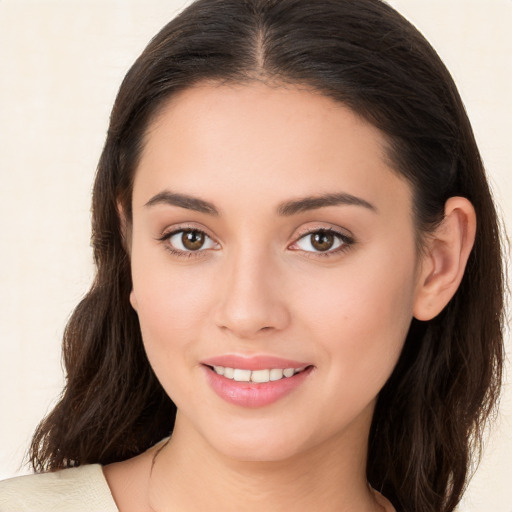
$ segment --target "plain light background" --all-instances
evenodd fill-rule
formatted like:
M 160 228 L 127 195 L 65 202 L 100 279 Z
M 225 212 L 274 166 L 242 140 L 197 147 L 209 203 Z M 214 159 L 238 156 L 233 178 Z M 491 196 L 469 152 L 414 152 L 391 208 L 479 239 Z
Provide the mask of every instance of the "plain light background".
M 60 355 L 61 334 L 70 312 L 88 288 L 93 272 L 90 246 L 90 193 L 97 161 L 104 141 L 110 109 L 123 76 L 152 36 L 189 1 L 179 0 L 0 0 L 0 479 L 29 471 L 21 465 L 33 430 L 58 397 L 63 383 Z M 453 73 L 467 108 L 505 223 L 511 225 L 512 160 L 510 148 L 512 140 L 512 0 L 393 0 L 389 1 L 425 34 Z M 512 512 L 512 392 L 508 383 L 503 394 L 501 412 L 490 437 L 482 463 L 461 506 L 460 512 Z

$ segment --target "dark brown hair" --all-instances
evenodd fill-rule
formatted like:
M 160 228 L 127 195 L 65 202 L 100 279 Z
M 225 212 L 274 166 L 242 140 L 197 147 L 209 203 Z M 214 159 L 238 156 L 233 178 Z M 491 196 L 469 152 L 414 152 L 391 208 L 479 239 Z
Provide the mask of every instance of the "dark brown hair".
M 381 0 L 199 0 L 187 8 L 155 37 L 125 76 L 114 106 L 106 143 L 99 163 L 93 196 L 93 244 L 97 274 L 91 289 L 73 313 L 64 334 L 64 358 L 68 381 L 59 403 L 37 429 L 32 443 L 31 462 L 36 470 L 55 469 L 87 463 L 110 463 L 137 455 L 172 431 L 176 408 L 155 377 L 144 352 L 137 316 L 128 302 L 131 288 L 130 263 L 123 244 L 117 206 L 119 200 L 130 217 L 132 183 L 147 127 L 166 100 L 179 91 L 205 80 L 233 83 L 258 81 L 304 85 L 348 106 L 387 135 L 390 159 L 397 172 L 409 179 L 414 193 L 415 217 L 420 236 L 442 221 L 445 201 L 452 196 L 466 196 L 476 208 L 478 223 L 476 239 L 461 286 L 444 311 L 430 322 L 413 321 L 398 364 L 378 399 L 370 435 L 367 471 L 369 482 L 402 510 L 413 512 L 452 511 L 462 496 L 471 468 L 471 457 L 478 452 L 483 426 L 493 411 L 501 383 L 503 356 L 502 326 L 503 280 L 499 230 L 495 209 L 469 121 L 451 76 L 431 46 L 411 24 Z

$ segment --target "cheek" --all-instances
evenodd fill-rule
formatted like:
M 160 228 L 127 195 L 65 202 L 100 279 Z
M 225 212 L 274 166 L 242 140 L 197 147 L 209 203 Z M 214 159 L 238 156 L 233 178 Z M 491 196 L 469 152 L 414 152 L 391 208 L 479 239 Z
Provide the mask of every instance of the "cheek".
M 338 274 L 331 276 L 329 283 L 319 280 L 309 288 L 313 292 L 305 296 L 301 311 L 304 318 L 309 318 L 310 335 L 324 350 L 329 359 L 330 370 L 333 381 L 349 382 L 353 385 L 377 393 L 390 375 L 400 355 L 412 318 L 415 283 L 414 253 L 410 258 L 404 255 L 399 256 L 390 251 L 387 257 L 370 258 L 360 264 L 340 268 Z
M 192 372 L 198 372 L 197 362 L 198 360 L 197 343 L 201 336 L 201 319 L 205 318 L 208 308 L 202 286 L 189 279 L 183 279 L 182 273 L 159 274 L 154 267 L 146 269 L 139 281 L 134 275 L 134 288 L 138 303 L 137 309 L 144 347 L 149 361 L 159 381 L 167 394 L 180 409 L 186 406 L 196 396 L 200 397 L 201 391 L 194 380 L 190 378 Z
M 133 295 L 142 330 L 150 334 L 154 332 L 185 332 L 195 327 L 201 312 L 205 307 L 205 303 L 209 300 L 208 293 L 212 288 L 206 284 L 207 278 L 204 272 L 197 272 L 197 263 L 186 261 L 181 262 L 172 261 L 172 256 L 159 243 L 149 239 L 145 232 L 148 228 L 135 226 L 132 245 L 131 264 L 133 287 Z M 169 336 L 165 336 L 161 341 L 170 341 Z
M 204 273 L 197 272 L 193 265 L 169 265 L 169 256 L 164 250 L 156 251 L 154 247 L 145 247 L 140 243 L 132 252 L 132 271 L 133 289 L 132 296 L 135 303 L 141 329 L 144 346 L 150 362 L 158 378 L 170 396 L 174 397 L 176 393 L 175 384 L 185 378 L 185 372 L 197 364 L 197 356 L 195 352 L 204 320 L 207 316 L 212 299 L 211 294 L 212 286 L 207 285 L 208 280 Z
M 134 274 L 134 292 L 137 302 L 137 311 L 143 335 L 144 341 L 150 343 L 158 343 L 169 348 L 180 343 L 186 343 L 187 339 L 195 337 L 201 325 L 201 319 L 205 318 L 211 302 L 208 291 L 212 287 L 206 286 L 205 279 L 199 280 L 194 276 L 186 273 L 174 272 L 158 273 L 154 267 L 141 275 L 139 280 Z

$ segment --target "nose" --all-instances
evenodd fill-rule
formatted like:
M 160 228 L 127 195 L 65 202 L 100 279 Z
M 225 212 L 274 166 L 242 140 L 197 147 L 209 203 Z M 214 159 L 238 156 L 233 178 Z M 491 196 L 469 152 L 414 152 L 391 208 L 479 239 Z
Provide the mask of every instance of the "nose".
M 290 314 L 282 284 L 282 277 L 276 264 L 271 262 L 269 257 L 261 254 L 239 255 L 226 262 L 225 276 L 221 277 L 221 290 L 220 299 L 217 305 L 215 315 L 215 321 L 218 327 L 242 339 L 252 339 L 264 332 L 283 330 L 288 324 L 290 320 Z

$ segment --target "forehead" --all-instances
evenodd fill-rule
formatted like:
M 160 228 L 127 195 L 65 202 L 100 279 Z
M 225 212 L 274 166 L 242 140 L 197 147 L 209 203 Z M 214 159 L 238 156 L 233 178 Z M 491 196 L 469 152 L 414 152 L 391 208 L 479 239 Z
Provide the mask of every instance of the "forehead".
M 148 199 L 150 195 L 169 188 L 206 196 L 211 199 L 237 198 L 243 202 L 243 191 L 249 191 L 259 196 L 260 200 L 277 203 L 289 197 L 330 193 L 335 189 L 361 197 L 377 205 L 387 197 L 393 202 L 398 192 L 407 203 L 410 198 L 410 186 L 389 164 L 386 151 L 387 139 L 381 132 L 344 105 L 309 89 L 285 86 L 270 86 L 260 83 L 241 85 L 201 84 L 180 92 L 165 104 L 147 130 L 143 153 L 135 176 L 134 201 Z

